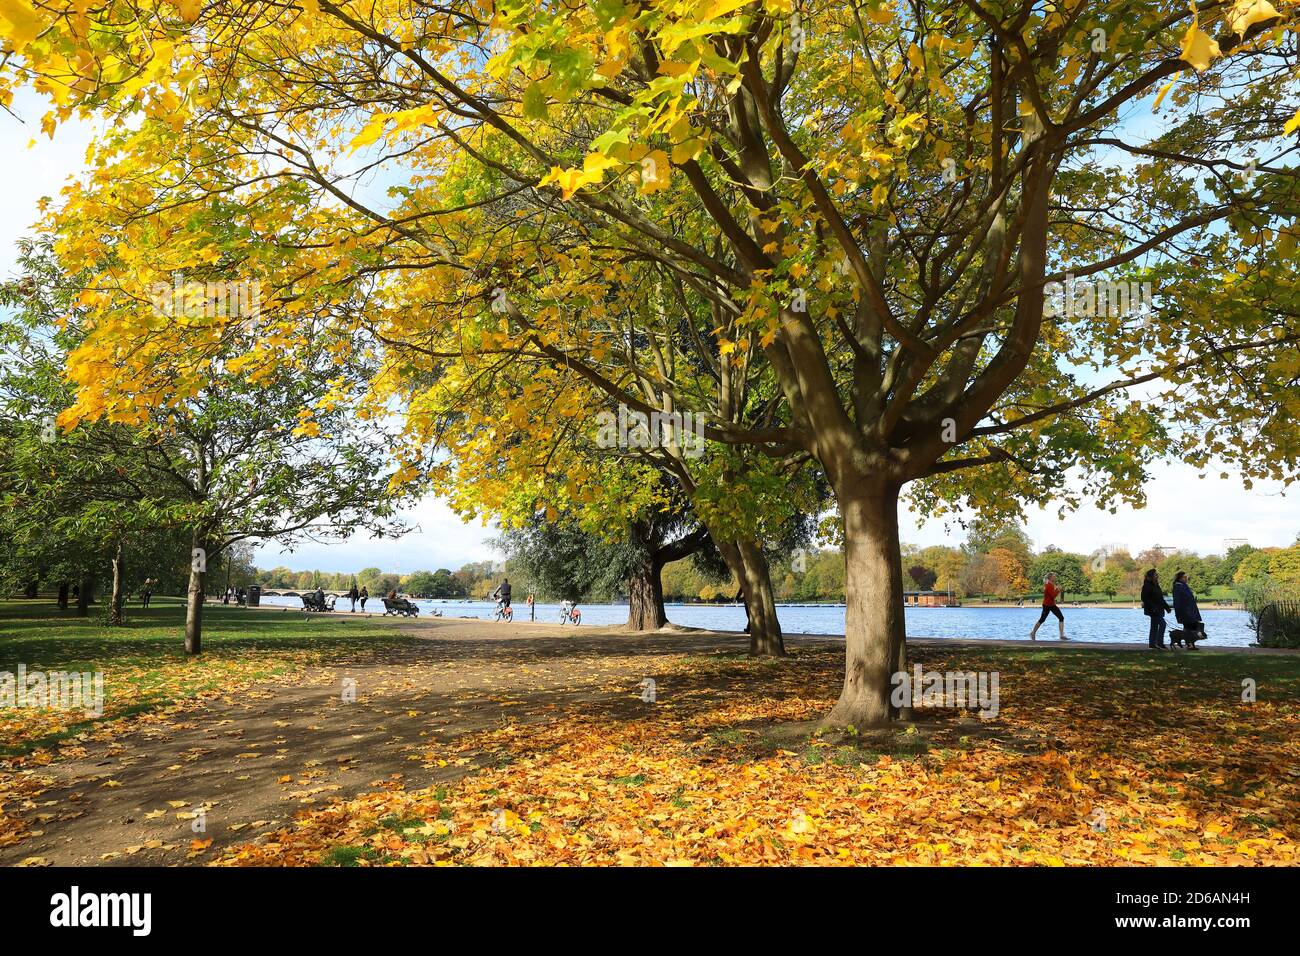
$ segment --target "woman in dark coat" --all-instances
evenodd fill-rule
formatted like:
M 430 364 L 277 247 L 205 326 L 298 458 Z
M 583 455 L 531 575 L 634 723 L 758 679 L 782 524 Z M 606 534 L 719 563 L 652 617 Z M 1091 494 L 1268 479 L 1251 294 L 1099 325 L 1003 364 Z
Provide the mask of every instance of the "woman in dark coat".
M 1141 596 L 1144 614 L 1150 617 L 1149 644 L 1151 649 L 1166 650 L 1163 639 L 1166 626 L 1164 614 L 1172 609 L 1165 599 L 1163 590 L 1159 586 L 1157 570 L 1152 568 L 1145 573 L 1142 587 Z
M 1194 593 L 1188 584 L 1186 571 L 1178 571 L 1175 577 L 1172 591 L 1175 617 L 1182 626 L 1186 636 L 1185 639 L 1189 648 L 1194 649 L 1196 640 L 1205 638 L 1205 629 Z

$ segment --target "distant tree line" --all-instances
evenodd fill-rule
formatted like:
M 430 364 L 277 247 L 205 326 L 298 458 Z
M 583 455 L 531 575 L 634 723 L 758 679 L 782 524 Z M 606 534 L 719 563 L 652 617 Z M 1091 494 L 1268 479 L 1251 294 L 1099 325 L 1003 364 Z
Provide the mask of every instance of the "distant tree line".
M 1127 600 L 1138 597 L 1144 572 L 1154 566 L 1168 589 L 1177 571 L 1186 571 L 1195 590 L 1204 595 L 1234 594 L 1246 588 L 1291 596 L 1300 593 L 1300 540 L 1287 548 L 1240 545 L 1220 555 L 1148 548 L 1134 556 L 1124 550 L 1078 554 L 1050 545 L 1036 552 L 1023 528 L 1007 522 L 975 521 L 962 547 L 902 545 L 905 586 L 908 590 L 950 592 L 958 598 L 1036 599 L 1048 573 L 1055 573 L 1067 600 L 1085 596 Z M 566 542 L 551 537 L 527 547 L 513 540 L 514 554 L 504 562 L 484 561 L 469 563 L 454 571 L 444 568 L 403 573 L 370 567 L 354 573 L 237 567 L 233 577 L 238 585 L 255 581 L 265 588 L 284 590 L 347 590 L 354 582 L 374 594 L 396 589 L 409 595 L 438 599 L 487 598 L 503 576 L 509 576 L 520 594 L 534 593 L 540 602 L 567 598 L 589 602 L 622 601 L 627 597 L 618 554 L 589 536 Z M 776 598 L 784 603 L 841 602 L 844 598 L 844 561 L 838 548 L 805 549 L 772 562 Z M 693 556 L 665 564 L 662 573 L 664 600 L 671 602 L 735 601 L 740 586 L 723 564 Z M 172 577 L 183 578 L 179 568 Z

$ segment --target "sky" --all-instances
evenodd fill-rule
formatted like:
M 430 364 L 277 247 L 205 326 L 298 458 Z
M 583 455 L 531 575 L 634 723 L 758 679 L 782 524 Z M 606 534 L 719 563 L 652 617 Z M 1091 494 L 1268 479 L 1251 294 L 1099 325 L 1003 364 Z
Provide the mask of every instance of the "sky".
M 1028 513 L 1027 530 L 1037 549 L 1050 545 L 1086 554 L 1107 546 L 1122 545 L 1135 554 L 1155 544 L 1204 553 L 1223 552 L 1225 539 L 1245 539 L 1257 547 L 1290 545 L 1300 533 L 1300 513 L 1295 492 L 1283 497 L 1279 483 L 1258 483 L 1248 492 L 1230 469 L 1228 480 L 1217 477 L 1224 469 L 1211 464 L 1204 480 L 1192 466 L 1177 461 L 1154 463 L 1147 488 L 1148 506 L 1140 510 L 1122 508 L 1114 515 L 1087 505 L 1060 521 L 1053 509 Z M 400 539 L 354 538 L 342 541 L 301 541 L 290 554 L 274 543 L 262 544 L 255 559 L 260 567 L 283 565 L 294 569 L 350 572 L 369 567 L 405 573 L 419 569 L 458 568 L 465 563 L 500 558 L 489 543 L 496 530 L 477 521 L 465 523 L 440 500 L 430 496 L 404 515 L 414 530 Z M 52 141 L 38 130 L 43 107 L 34 96 L 19 94 L 12 105 L 19 118 L 0 111 L 0 199 L 0 278 L 15 276 L 15 241 L 33 234 L 40 196 L 56 197 L 62 183 L 83 171 L 85 151 L 93 130 L 75 121 L 60 125 Z M 961 543 L 965 534 L 958 525 L 909 513 L 900 516 L 903 541 L 923 546 Z

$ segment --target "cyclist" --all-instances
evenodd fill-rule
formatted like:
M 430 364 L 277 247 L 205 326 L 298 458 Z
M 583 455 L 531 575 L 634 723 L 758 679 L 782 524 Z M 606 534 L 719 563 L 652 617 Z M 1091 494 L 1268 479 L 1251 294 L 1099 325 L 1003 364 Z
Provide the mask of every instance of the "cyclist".
M 511 586 L 508 578 L 504 578 L 499 586 L 492 592 L 491 597 L 499 602 L 503 608 L 510 608 L 511 604 Z
M 572 602 L 566 598 L 561 603 L 561 622 L 562 626 L 568 623 L 572 606 Z

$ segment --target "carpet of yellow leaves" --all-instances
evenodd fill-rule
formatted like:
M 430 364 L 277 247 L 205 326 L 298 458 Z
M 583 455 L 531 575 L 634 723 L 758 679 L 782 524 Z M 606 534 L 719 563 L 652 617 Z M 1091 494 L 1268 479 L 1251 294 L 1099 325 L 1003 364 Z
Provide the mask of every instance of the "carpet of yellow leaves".
M 46 784 L 41 777 L 28 772 L 48 765 L 64 757 L 84 757 L 90 744 L 112 743 L 125 733 L 167 723 L 178 715 L 201 710 L 209 702 L 229 698 L 262 684 L 300 684 L 306 669 L 331 659 L 331 649 L 278 648 L 264 649 L 243 648 L 238 655 L 210 655 L 196 659 L 181 658 L 161 664 L 155 659 L 130 660 L 112 659 L 101 665 L 105 675 L 104 711 L 98 717 L 79 710 L 28 707 L 0 709 L 0 744 L 11 751 L 9 756 L 0 755 L 0 847 L 40 833 L 18 816 L 5 812 L 5 807 L 20 806 L 41 795 Z
M 490 754 L 486 767 L 448 786 L 406 792 L 399 785 L 299 814 L 295 826 L 222 854 L 223 865 L 720 865 L 791 864 L 954 865 L 1292 865 L 1300 835 L 1299 700 L 1293 675 L 1252 704 L 1240 703 L 1240 688 L 1221 665 L 1183 658 L 1158 662 L 1138 655 L 1054 653 L 1044 656 L 927 649 L 916 655 L 928 668 L 1000 670 L 1003 706 L 993 721 L 930 710 L 910 729 L 829 739 L 802 725 L 828 710 L 843 656 L 833 648 L 803 648 L 787 663 L 684 657 L 661 660 L 659 703 L 641 703 L 634 687 L 610 686 L 626 706 L 598 714 L 577 707 L 550 723 L 479 733 L 425 759 L 430 767 Z

